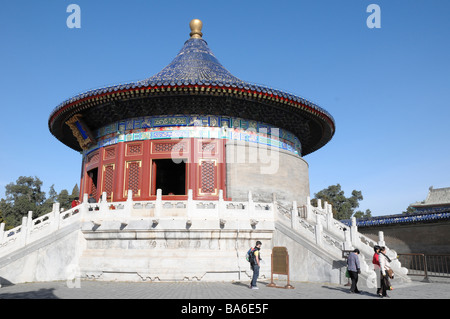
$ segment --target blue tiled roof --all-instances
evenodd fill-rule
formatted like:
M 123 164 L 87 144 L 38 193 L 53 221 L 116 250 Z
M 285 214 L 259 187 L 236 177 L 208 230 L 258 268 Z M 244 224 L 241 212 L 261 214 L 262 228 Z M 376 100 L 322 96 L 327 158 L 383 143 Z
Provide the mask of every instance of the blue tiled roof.
M 234 76 L 227 70 L 223 67 L 203 39 L 191 38 L 185 42 L 183 47 L 170 64 L 157 74 L 139 83 L 145 86 L 159 83 L 173 85 L 191 84 L 218 83 L 232 85 L 246 85 L 246 83 Z
M 191 38 L 186 41 L 184 45 L 172 62 L 161 71 L 155 75 L 140 81 L 121 84 L 94 89 L 84 92 L 64 101 L 53 110 L 50 117 L 63 107 L 74 102 L 88 97 L 110 92 L 114 92 L 125 89 L 153 86 L 169 85 L 173 86 L 182 85 L 216 85 L 222 87 L 230 87 L 256 91 L 271 94 L 301 103 L 324 114 L 335 124 L 333 116 L 328 112 L 314 103 L 296 95 L 262 85 L 254 84 L 239 79 L 231 74 L 228 70 L 223 67 L 208 46 L 206 41 L 202 39 Z
M 413 223 L 424 222 L 430 222 L 440 220 L 446 220 L 450 219 L 450 208 L 448 207 L 444 209 L 430 210 L 426 212 L 419 212 L 407 214 L 388 215 L 384 216 L 379 216 L 368 218 L 363 218 L 355 220 L 358 227 L 365 227 L 386 225 L 401 224 Z M 351 224 L 351 220 L 347 219 L 348 220 L 342 220 L 340 221 L 348 226 L 352 225 Z

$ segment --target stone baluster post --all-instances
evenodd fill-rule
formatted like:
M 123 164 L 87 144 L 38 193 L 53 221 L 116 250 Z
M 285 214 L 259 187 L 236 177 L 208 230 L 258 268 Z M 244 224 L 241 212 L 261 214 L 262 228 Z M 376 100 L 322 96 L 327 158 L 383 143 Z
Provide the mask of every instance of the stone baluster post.
M 218 217 L 220 221 L 222 214 L 225 214 L 225 208 L 226 210 L 225 202 L 223 196 L 223 191 L 221 188 L 219 191 L 218 206 L 217 204 Z
M 344 227 L 344 237 L 343 250 L 353 250 L 353 246 L 351 242 L 350 236 L 350 232 L 348 228 Z
M 306 208 L 305 215 L 305 220 L 307 221 L 311 221 L 310 219 L 312 218 L 312 214 L 311 201 L 310 196 L 307 196 L 306 205 L 305 210 Z
M 248 198 L 247 213 L 250 220 L 251 227 L 254 229 L 259 222 L 259 221 L 255 213 L 255 205 L 252 197 L 252 193 L 250 190 L 248 193 Z
M 356 247 L 358 243 L 359 238 L 358 235 L 358 230 L 356 222 L 356 218 L 354 217 L 352 217 L 351 220 L 351 224 L 350 231 L 351 241 L 352 245 Z
M 195 203 L 193 199 L 193 191 L 192 189 L 188 189 L 188 194 L 187 211 L 187 220 L 191 220 L 191 219 L 193 215 L 194 217 L 196 208 Z
M 23 216 L 22 219 L 22 223 L 20 232 L 19 237 L 20 235 L 20 245 L 21 247 L 25 246 L 27 231 L 27 216 Z
M 20 233 L 21 241 L 21 245 L 22 247 L 26 245 L 28 241 L 29 236 L 31 231 L 32 221 L 32 211 L 28 211 L 28 216 L 23 216 L 22 221 L 22 225 Z
M 299 218 L 298 213 L 297 202 L 295 201 L 293 201 L 293 207 L 291 213 L 291 228 L 295 229 L 293 230 L 297 229 L 297 228 L 299 224 Z
M 83 221 L 86 217 L 87 215 L 89 210 L 88 205 L 88 194 L 84 193 L 86 194 L 83 194 L 83 197 L 81 205 L 80 204 L 79 209 L 80 219 Z
M 155 210 L 155 218 L 159 219 L 162 213 L 162 189 L 157 189 L 156 195 Z
M 131 212 L 133 208 L 133 192 L 132 190 L 128 190 L 127 197 L 124 207 L 124 212 L 126 216 L 131 216 Z
M 331 231 L 333 228 L 333 221 L 332 206 L 326 202 L 325 201 L 326 225 L 327 230 Z
M 60 214 L 60 203 L 55 202 L 54 204 L 53 202 L 52 213 L 52 228 L 54 232 L 60 228 L 61 215 Z
M 316 219 L 315 234 L 316 244 L 320 246 L 322 246 L 322 234 L 323 228 L 320 214 L 316 214 Z
M 27 231 L 26 240 L 26 244 L 28 244 L 31 233 L 33 229 L 33 220 L 32 215 L 33 217 L 33 212 L 31 211 L 28 212 L 27 223 Z
M 385 246 L 386 246 L 384 238 L 384 233 L 383 231 L 379 231 L 378 235 L 379 239 L 378 241 L 378 245 L 382 247 Z
M 252 197 L 252 193 L 250 190 L 248 193 L 248 210 L 249 218 L 255 218 L 255 205 Z
M 106 213 L 109 210 L 107 200 L 107 193 L 105 192 L 103 192 L 101 197 L 100 204 L 100 212 Z M 127 199 L 128 201 L 128 198 Z

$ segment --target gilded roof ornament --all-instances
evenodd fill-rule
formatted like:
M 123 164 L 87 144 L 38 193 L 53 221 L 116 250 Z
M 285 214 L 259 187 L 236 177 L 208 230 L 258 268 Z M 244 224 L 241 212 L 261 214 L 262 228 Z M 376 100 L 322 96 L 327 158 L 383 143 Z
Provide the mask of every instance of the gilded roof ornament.
M 189 25 L 191 30 L 190 34 L 191 38 L 198 38 L 198 39 L 202 38 L 202 34 L 203 35 L 201 31 L 203 25 L 201 20 L 197 19 L 192 19 L 194 20 L 191 20 Z

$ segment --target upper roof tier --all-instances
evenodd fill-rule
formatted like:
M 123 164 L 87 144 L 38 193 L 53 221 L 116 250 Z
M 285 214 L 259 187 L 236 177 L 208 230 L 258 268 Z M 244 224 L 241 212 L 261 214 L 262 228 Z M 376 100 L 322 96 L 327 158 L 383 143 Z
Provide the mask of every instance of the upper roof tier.
M 75 115 L 83 120 L 83 125 L 92 131 L 113 122 L 129 118 L 152 115 L 191 114 L 205 114 L 234 116 L 268 123 L 290 131 L 296 135 L 302 143 L 303 155 L 313 152 L 327 143 L 335 133 L 335 123 L 333 117 L 325 110 L 313 103 L 301 97 L 265 86 L 253 84 L 239 79 L 224 68 L 209 48 L 207 43 L 202 37 L 200 20 L 191 20 L 191 38 L 187 40 L 173 61 L 158 73 L 144 80 L 91 90 L 68 99 L 54 109 L 49 118 L 49 129 L 61 142 L 78 151 L 82 148 L 66 122 L 72 119 Z

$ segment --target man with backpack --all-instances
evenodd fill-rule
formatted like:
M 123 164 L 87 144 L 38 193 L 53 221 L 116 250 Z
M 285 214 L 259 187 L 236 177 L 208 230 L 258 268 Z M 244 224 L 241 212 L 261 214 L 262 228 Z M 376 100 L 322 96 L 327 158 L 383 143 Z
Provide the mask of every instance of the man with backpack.
M 261 256 L 260 255 L 260 250 L 262 243 L 259 241 L 257 241 L 255 247 L 250 249 L 249 253 L 249 260 L 251 268 L 253 271 L 253 275 L 251 283 L 249 288 L 252 289 L 259 289 L 256 285 L 257 279 L 259 275 L 260 265 Z

